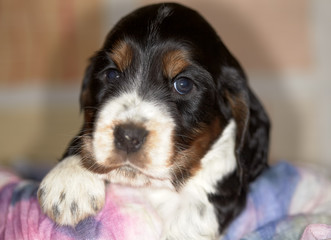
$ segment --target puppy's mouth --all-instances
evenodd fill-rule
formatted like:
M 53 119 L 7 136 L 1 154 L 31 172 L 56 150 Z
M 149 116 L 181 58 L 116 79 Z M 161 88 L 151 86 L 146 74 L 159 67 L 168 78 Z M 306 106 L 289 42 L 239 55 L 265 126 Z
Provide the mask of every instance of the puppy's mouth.
M 92 137 L 86 136 L 82 138 L 84 143 L 81 150 L 82 160 L 82 165 L 89 170 L 96 173 L 103 174 L 107 174 L 113 176 L 130 179 L 141 178 L 159 181 L 164 181 L 169 179 L 169 177 L 161 171 L 163 173 L 158 173 L 160 168 L 154 168 L 148 164 L 144 165 L 141 164 L 141 161 L 135 161 L 135 156 L 129 156 L 122 153 L 115 156 L 114 155 L 112 159 L 108 159 L 103 163 L 98 162 L 95 158 L 92 146 Z
M 163 181 L 163 180 L 167 180 L 169 178 L 159 176 L 155 176 L 149 173 L 149 171 L 145 169 L 139 167 L 129 162 L 124 164 L 123 164 L 120 166 L 118 166 L 112 170 L 112 171 L 125 177 L 133 179 L 139 175 L 143 175 L 148 178 L 151 179 Z

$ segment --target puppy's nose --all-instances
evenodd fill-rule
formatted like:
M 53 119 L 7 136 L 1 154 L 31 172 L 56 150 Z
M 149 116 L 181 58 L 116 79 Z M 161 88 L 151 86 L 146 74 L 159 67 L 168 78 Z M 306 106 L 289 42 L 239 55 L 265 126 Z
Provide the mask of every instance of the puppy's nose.
M 125 152 L 129 153 L 133 153 L 138 151 L 141 147 L 145 141 L 147 134 L 148 136 L 148 131 L 143 128 L 130 124 L 123 124 L 125 125 L 120 125 L 115 127 L 114 132 L 114 137 L 115 147 L 119 150 L 125 151 Z

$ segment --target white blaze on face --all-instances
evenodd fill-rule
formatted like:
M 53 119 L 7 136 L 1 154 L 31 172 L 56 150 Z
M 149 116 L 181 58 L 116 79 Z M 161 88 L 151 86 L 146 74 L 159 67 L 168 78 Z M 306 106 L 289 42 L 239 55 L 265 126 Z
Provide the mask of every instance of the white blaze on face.
M 97 118 L 95 131 L 93 137 L 93 150 L 97 163 L 108 166 L 112 165 L 112 159 L 116 158 L 116 150 L 114 142 L 114 131 L 115 127 L 121 124 L 133 124 L 145 128 L 148 132 L 146 140 L 143 146 L 139 151 L 140 156 L 144 156 L 144 162 L 146 159 L 146 169 L 142 170 L 152 177 L 160 178 L 169 177 L 164 175 L 169 173 L 169 163 L 173 153 L 173 141 L 172 136 L 175 124 L 169 113 L 166 111 L 166 107 L 151 101 L 144 100 L 135 92 L 122 94 L 118 97 L 113 98 L 104 104 Z

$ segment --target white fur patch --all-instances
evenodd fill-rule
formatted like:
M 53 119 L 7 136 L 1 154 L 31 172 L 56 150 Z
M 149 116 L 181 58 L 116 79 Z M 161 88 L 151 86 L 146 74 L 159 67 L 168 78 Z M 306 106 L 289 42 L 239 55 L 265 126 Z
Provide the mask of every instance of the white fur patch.
M 108 166 L 112 164 L 112 159 L 116 157 L 114 153 L 115 149 L 114 138 L 113 134 L 115 127 L 119 124 L 123 124 L 130 123 L 142 126 L 149 132 L 144 147 L 143 154 L 148 164 L 145 169 L 140 169 L 141 172 L 153 178 L 169 179 L 170 175 L 167 165 L 173 150 L 172 134 L 174 129 L 175 124 L 167 111 L 161 109 L 166 109 L 154 102 L 142 100 L 136 92 L 125 93 L 114 99 L 109 100 L 102 108 L 96 122 L 96 128 L 93 137 L 93 149 L 96 161 L 100 164 Z M 119 178 L 123 178 L 115 171 L 108 175 L 111 181 L 115 182 L 119 182 Z M 129 159 L 123 161 L 124 165 L 133 166 Z M 144 182 L 145 178 L 139 181 Z
M 202 168 L 194 177 L 189 180 L 183 188 L 179 192 L 171 191 L 168 189 L 146 189 L 146 193 L 154 206 L 163 220 L 164 228 L 163 239 L 188 239 L 192 240 L 215 239 L 219 239 L 218 225 L 213 205 L 209 202 L 207 194 L 214 193 L 217 182 L 221 180 L 227 175 L 234 171 L 236 167 L 235 148 L 235 137 L 236 125 L 232 119 L 224 130 L 221 136 L 213 145 L 210 151 L 206 154 L 202 160 Z
M 60 225 L 69 225 L 73 226 L 90 215 L 94 215 L 103 207 L 105 199 L 105 183 L 98 175 L 89 171 L 81 166 L 80 157 L 76 156 L 71 156 L 64 159 L 53 168 L 42 181 L 38 190 L 39 202 L 44 212 Z

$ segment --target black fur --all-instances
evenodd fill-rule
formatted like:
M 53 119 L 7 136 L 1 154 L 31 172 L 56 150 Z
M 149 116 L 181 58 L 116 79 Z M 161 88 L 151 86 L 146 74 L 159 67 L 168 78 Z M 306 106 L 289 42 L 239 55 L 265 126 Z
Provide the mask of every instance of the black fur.
M 224 127 L 230 119 L 234 119 L 237 125 L 236 146 L 237 170 L 218 183 L 218 192 L 209 196 L 209 200 L 215 207 L 221 232 L 240 212 L 245 204 L 249 182 L 253 181 L 267 166 L 267 162 L 269 135 L 269 119 L 262 106 L 249 87 L 243 69 L 227 49 L 211 26 L 196 12 L 178 4 L 170 3 L 151 5 L 137 10 L 121 20 L 108 35 L 103 47 L 92 57 L 83 82 L 81 98 L 81 107 L 85 115 L 85 121 L 81 131 L 71 143 L 64 156 L 80 153 L 81 136 L 93 132 L 95 118 L 98 110 L 106 100 L 114 97 L 122 91 L 131 88 L 138 70 L 143 70 L 143 82 L 139 91 L 147 99 L 152 98 L 157 101 L 166 102 L 170 109 L 178 127 L 177 132 L 178 136 L 176 141 L 180 142 L 182 147 L 189 146 L 191 139 L 182 136 L 190 136 L 190 130 L 197 127 L 202 123 L 209 124 L 212 118 L 217 115 L 220 120 L 220 124 Z M 170 91 L 173 80 L 165 79 L 160 70 L 159 58 L 165 50 L 178 48 L 183 49 L 190 53 L 191 67 L 179 74 L 195 80 L 196 90 L 191 95 L 179 97 Z M 133 45 L 135 53 L 130 66 L 122 76 L 125 80 L 120 86 L 109 84 L 103 77 L 103 72 L 108 68 L 117 68 L 109 57 L 109 51 L 116 42 L 123 39 Z M 175 178 L 178 185 L 185 183 L 185 179 Z M 189 169 L 186 174 L 182 174 L 186 179 L 190 174 Z

